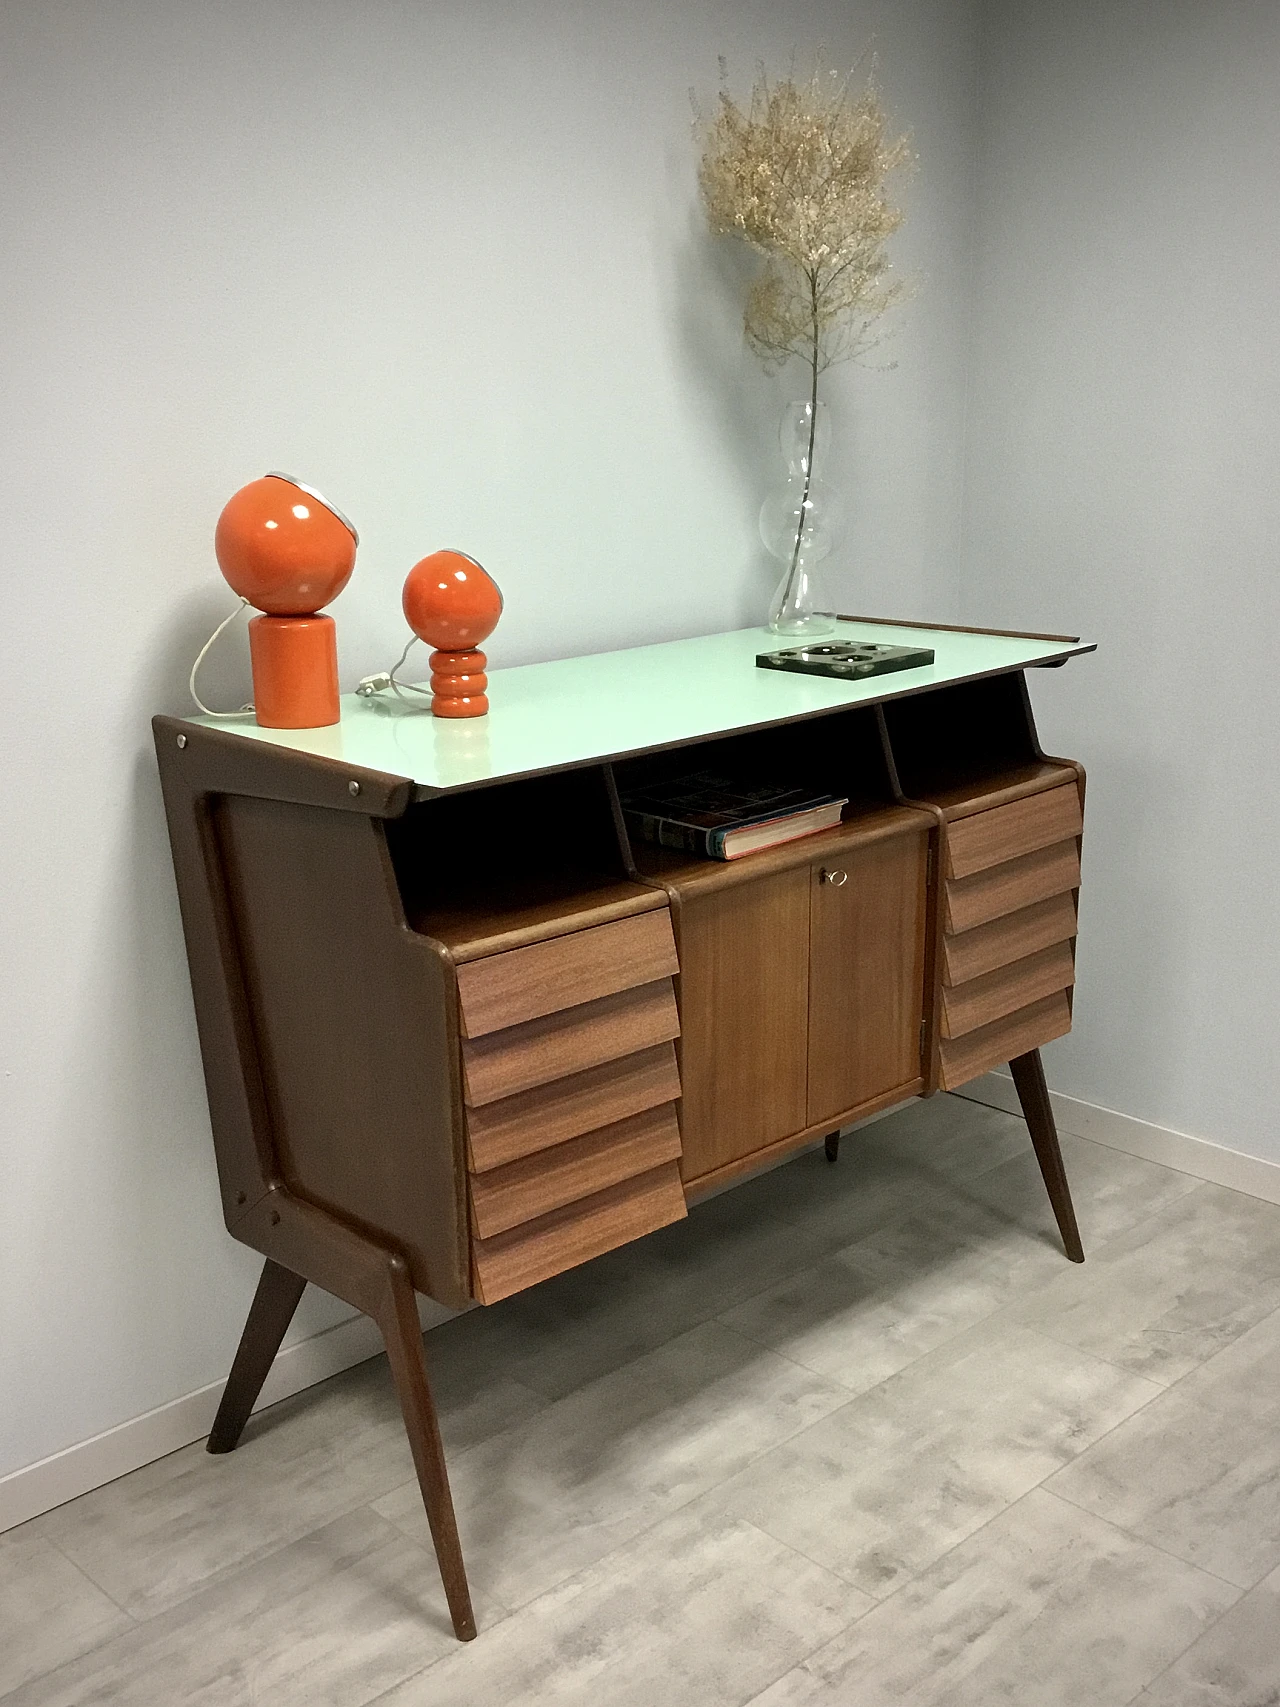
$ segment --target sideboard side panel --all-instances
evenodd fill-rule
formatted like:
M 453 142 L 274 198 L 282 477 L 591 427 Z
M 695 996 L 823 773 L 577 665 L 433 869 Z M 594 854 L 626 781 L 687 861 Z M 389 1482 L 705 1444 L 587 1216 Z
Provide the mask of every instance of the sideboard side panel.
M 463 1188 L 455 1010 L 449 966 L 431 945 L 407 929 L 381 823 L 364 816 L 271 800 L 226 796 L 217 803 L 214 819 L 237 930 L 281 1178 L 294 1193 L 404 1251 L 416 1289 L 455 1307 L 467 1302 L 469 1259 Z

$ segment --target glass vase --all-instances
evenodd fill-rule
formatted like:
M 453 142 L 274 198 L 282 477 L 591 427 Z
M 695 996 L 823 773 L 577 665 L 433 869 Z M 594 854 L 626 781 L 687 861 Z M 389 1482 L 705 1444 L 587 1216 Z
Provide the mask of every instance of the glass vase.
M 765 546 L 783 565 L 783 574 L 769 611 L 769 629 L 780 635 L 805 641 L 832 633 L 836 624 L 831 611 L 817 608 L 822 601 L 815 582 L 816 567 L 836 545 L 844 518 L 839 499 L 821 475 L 827 464 L 831 435 L 826 403 L 805 401 L 790 403 L 783 411 L 778 440 L 788 469 L 786 481 L 767 497 L 760 511 L 760 533 Z

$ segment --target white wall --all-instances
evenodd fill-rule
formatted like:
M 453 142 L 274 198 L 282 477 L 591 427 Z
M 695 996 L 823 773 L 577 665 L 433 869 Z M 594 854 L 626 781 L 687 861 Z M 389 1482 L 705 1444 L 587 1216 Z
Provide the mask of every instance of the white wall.
M 1075 1031 L 1045 1055 L 1051 1084 L 1069 1095 L 1279 1162 L 1280 889 L 1275 877 L 1280 785 L 1280 7 L 1272 0 L 1072 0 L 995 0 L 983 12 L 981 193 L 962 606 L 966 620 L 1081 632 L 1101 642 L 1097 656 L 1032 682 L 1046 747 L 1082 757 L 1090 769 Z
M 355 579 L 337 605 L 344 686 L 396 655 L 400 581 L 417 556 L 446 542 L 470 549 L 496 572 L 508 610 L 489 650 L 495 665 L 753 622 L 773 586 L 753 519 L 774 467 L 777 411 L 794 386 L 761 375 L 741 345 L 739 268 L 705 239 L 696 205 L 688 88 L 714 99 L 719 52 L 745 85 L 759 56 L 783 64 L 794 45 L 848 59 L 873 40 L 894 115 L 913 129 L 923 164 L 898 252 L 925 284 L 891 350 L 897 370 L 840 375 L 830 390 L 853 528 L 836 580 L 841 603 L 896 614 L 947 615 L 955 600 L 973 147 L 974 27 L 968 0 L 737 0 L 697 6 L 657 0 L 189 4 L 42 1 L 0 10 L 0 145 L 5 243 L 0 270 L 5 445 L 0 460 L 4 595 L 0 650 L 6 757 L 1 799 L 3 982 L 0 986 L 0 1475 L 197 1388 L 225 1374 L 258 1264 L 223 1232 L 147 717 L 186 708 L 184 681 L 194 651 L 229 604 L 211 554 L 213 520 L 233 488 L 275 466 L 313 480 L 355 518 L 364 538 Z M 209 696 L 234 705 L 247 689 L 241 635 L 208 670 Z M 344 1312 L 312 1297 L 294 1332 L 309 1335 Z

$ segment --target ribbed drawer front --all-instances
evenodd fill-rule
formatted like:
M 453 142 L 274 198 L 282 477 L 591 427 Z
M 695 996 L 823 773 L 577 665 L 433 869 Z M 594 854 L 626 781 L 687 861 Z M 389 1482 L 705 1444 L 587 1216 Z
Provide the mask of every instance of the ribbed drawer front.
M 1063 893 L 958 935 L 945 936 L 943 947 L 943 980 L 946 985 L 959 985 L 1013 963 L 1044 948 L 1073 939 L 1076 929 L 1076 909 L 1071 893 Z
M 492 1303 L 686 1216 L 684 1192 L 676 1162 L 669 1163 L 490 1238 L 472 1240 L 473 1288 L 481 1303 Z
M 681 1151 L 680 1133 L 673 1104 L 665 1104 L 499 1168 L 470 1176 L 472 1230 L 481 1238 L 489 1238 L 671 1161 L 678 1161 Z
M 950 823 L 947 827 L 947 877 L 961 879 L 1078 835 L 1083 827 L 1079 796 L 1074 782 Z
M 462 1040 L 464 1096 L 468 1106 L 481 1106 L 678 1037 L 679 1019 L 670 977 L 480 1037 Z
M 972 980 L 943 990 L 942 1032 L 944 1038 L 954 1039 L 992 1024 L 1056 992 L 1069 988 L 1074 983 L 1074 966 L 1070 943 L 1060 942 L 1014 963 Z
M 1071 1013 L 1066 991 L 1061 991 L 954 1041 L 942 1040 L 940 1047 L 940 1087 L 945 1090 L 953 1090 L 984 1073 L 1067 1033 L 1071 1025 Z
M 1073 838 L 998 865 L 968 878 L 946 880 L 946 926 L 949 933 L 962 933 L 1057 895 L 1068 894 L 1080 886 L 1080 865 L 1077 844 Z
M 498 1167 L 663 1103 L 672 1102 L 681 1095 L 674 1045 L 668 1043 L 492 1103 L 467 1110 L 469 1167 L 477 1173 Z
M 472 1039 L 674 975 L 679 969 L 668 908 L 663 908 L 466 963 L 457 969 L 462 1036 Z

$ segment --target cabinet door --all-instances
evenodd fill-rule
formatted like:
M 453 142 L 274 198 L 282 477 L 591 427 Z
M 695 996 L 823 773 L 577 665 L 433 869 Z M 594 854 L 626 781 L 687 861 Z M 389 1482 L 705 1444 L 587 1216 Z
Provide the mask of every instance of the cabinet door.
M 688 1182 L 802 1129 L 806 1123 L 806 1038 L 809 938 L 809 870 L 803 866 L 682 898 L 680 951 L 683 1177 Z
M 810 930 L 807 1118 L 810 1125 L 846 1112 L 881 1094 L 917 1080 L 920 1076 L 926 883 L 926 837 L 913 834 L 888 839 L 810 866 Z

